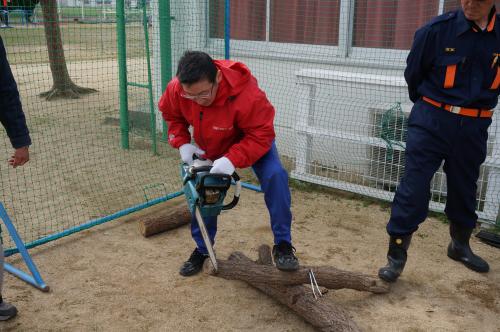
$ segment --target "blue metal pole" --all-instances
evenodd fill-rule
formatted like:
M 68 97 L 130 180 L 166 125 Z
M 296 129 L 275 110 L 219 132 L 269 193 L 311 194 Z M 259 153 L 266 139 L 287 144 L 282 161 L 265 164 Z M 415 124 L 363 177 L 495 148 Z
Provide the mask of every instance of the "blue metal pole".
M 245 182 L 242 182 L 242 187 L 259 192 L 262 192 L 262 190 L 260 186 L 253 185 Z
M 29 249 L 37 246 L 69 235 L 110 221 L 143 209 L 168 200 L 182 195 L 183 194 L 182 190 L 174 193 L 161 197 L 155 199 L 117 212 L 105 217 L 93 220 L 81 225 L 70 228 L 59 233 L 47 236 L 26 244 L 25 247 Z M 9 256 L 20 251 L 16 248 L 12 248 L 5 251 L 5 255 Z
M 35 280 L 38 279 L 31 276 L 23 271 L 18 269 L 11 265 L 7 263 L 4 263 L 4 269 L 8 272 L 16 276 L 22 280 L 45 292 L 47 292 L 51 289 L 42 281 L 44 280 L 40 281 L 42 282 Z
M 3 205 L 0 202 L 0 217 L 4 222 L 5 225 L 17 248 L 17 251 L 21 253 L 22 257 L 33 276 L 32 277 L 22 271 L 17 269 L 10 265 L 5 263 L 4 264 L 5 269 L 15 275 L 40 289 L 44 291 L 48 291 L 49 287 L 45 284 L 36 266 L 32 260 L 25 246 L 12 222 L 9 217 Z
M 225 54 L 225 60 L 230 59 L 230 0 L 225 0 L 225 25 L 224 34 Z

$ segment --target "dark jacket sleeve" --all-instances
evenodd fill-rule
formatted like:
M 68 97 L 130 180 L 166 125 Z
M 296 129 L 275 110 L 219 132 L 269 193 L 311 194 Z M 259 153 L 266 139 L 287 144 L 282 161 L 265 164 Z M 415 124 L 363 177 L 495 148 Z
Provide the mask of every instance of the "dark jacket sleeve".
M 418 88 L 423 81 L 432 64 L 433 57 L 432 42 L 432 34 L 429 26 L 425 26 L 416 31 L 412 47 L 407 58 L 407 66 L 404 75 L 408 85 L 409 97 L 412 102 L 416 102 L 421 97 L 418 92 Z
M 6 57 L 6 53 L 3 41 L 0 36 L 0 121 L 5 128 L 5 129 L 13 147 L 17 149 L 18 148 L 31 145 L 31 141 L 28 128 L 27 128 L 25 116 L 23 112 L 18 90 L 13 75 Z

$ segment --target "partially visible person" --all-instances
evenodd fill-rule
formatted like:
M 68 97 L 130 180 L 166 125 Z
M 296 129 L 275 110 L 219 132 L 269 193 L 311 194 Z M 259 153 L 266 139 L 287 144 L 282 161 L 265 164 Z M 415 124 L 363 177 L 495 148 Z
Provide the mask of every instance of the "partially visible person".
M 489 271 L 489 264 L 471 250 L 469 241 L 477 221 L 476 206 L 477 182 L 481 165 L 485 160 L 487 152 L 488 128 L 492 122 L 493 110 L 497 106 L 500 89 L 500 22 L 493 0 L 461 0 L 461 9 L 438 16 L 417 31 L 407 61 L 405 76 L 408 86 L 410 99 L 415 103 L 409 116 L 405 156 L 405 171 L 393 200 L 391 216 L 386 228 L 390 238 L 387 256 L 388 264 L 379 270 L 379 277 L 388 282 L 395 282 L 404 269 L 412 235 L 427 217 L 430 198 L 430 181 L 443 162 L 443 168 L 447 178 L 447 192 L 445 212 L 450 223 L 449 231 L 451 239 L 447 251 L 447 256 L 474 271 L 484 273 Z
M 0 121 L 5 129 L 15 152 L 8 159 L 8 164 L 15 168 L 23 165 L 29 161 L 29 148 L 31 141 L 20 99 L 18 89 L 9 64 L 7 60 L 6 53 L 2 38 L 0 36 Z M 4 253 L 1 241 L 1 227 L 0 230 L 0 320 L 6 320 L 17 315 L 17 310 L 15 306 L 4 301 L 2 297 L 3 271 Z
M 8 4 L 8 0 L 0 0 L 1 1 L 0 6 L 0 27 L 9 27 L 9 21 Z

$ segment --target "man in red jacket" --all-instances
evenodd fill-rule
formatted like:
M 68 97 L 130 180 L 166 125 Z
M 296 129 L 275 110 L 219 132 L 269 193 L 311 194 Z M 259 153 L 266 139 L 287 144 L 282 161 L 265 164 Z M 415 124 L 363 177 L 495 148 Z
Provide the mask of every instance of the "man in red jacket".
M 266 204 L 269 211 L 274 240 L 273 255 L 277 268 L 281 270 L 297 270 L 299 265 L 291 240 L 291 199 L 288 183 L 288 176 L 281 164 L 274 141 L 275 135 L 273 123 L 275 111 L 265 94 L 259 87 L 255 78 L 244 64 L 226 60 L 213 60 L 208 54 L 201 52 L 187 51 L 179 61 L 177 75 L 169 84 L 159 102 L 159 108 L 168 126 L 168 138 L 171 146 L 179 149 L 182 161 L 189 164 L 193 163 L 193 154 L 213 161 L 212 173 L 232 174 L 236 168 L 252 167 L 261 184 Z M 191 224 L 192 236 L 198 246 L 180 269 L 180 274 L 184 276 L 194 275 L 201 270 L 204 260 L 209 256 L 194 216 Z M 214 242 L 217 229 L 217 217 L 204 218 L 210 238 Z M 195 145 L 191 144 L 190 126 L 192 126 Z

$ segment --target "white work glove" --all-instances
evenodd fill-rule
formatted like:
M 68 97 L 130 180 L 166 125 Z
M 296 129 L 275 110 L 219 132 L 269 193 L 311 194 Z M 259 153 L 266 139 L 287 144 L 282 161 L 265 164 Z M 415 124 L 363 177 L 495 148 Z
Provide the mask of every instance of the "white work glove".
M 235 169 L 234 165 L 232 163 L 229 159 L 225 157 L 222 157 L 214 161 L 213 165 L 210 171 L 210 173 L 220 173 L 224 174 L 231 175 L 234 173 Z
M 205 151 L 204 151 L 193 145 L 188 143 L 183 145 L 179 148 L 180 155 L 183 162 L 189 165 L 193 165 L 193 154 L 195 154 L 199 157 L 200 157 L 205 154 Z

